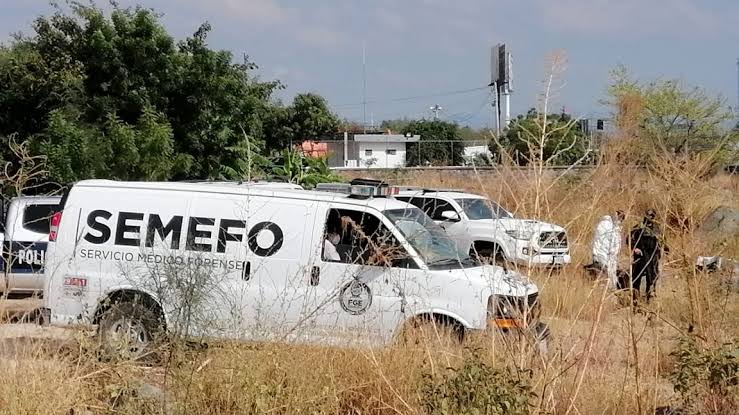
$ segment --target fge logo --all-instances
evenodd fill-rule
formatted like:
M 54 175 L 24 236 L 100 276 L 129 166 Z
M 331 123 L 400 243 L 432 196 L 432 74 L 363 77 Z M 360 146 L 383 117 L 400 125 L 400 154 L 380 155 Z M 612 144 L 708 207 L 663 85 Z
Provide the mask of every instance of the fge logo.
M 90 229 L 84 236 L 84 240 L 93 244 L 103 244 L 113 239 L 115 245 L 150 248 L 155 246 L 155 238 L 164 243 L 169 239 L 169 248 L 173 250 L 180 249 L 183 232 L 185 249 L 189 251 L 225 253 L 228 242 L 243 243 L 245 238 L 251 251 L 262 257 L 271 256 L 283 246 L 283 230 L 275 223 L 266 221 L 255 224 L 247 231 L 247 225 L 245 220 L 219 218 L 172 216 L 166 225 L 159 214 L 147 214 L 136 212 L 118 212 L 117 220 L 112 220 L 113 213 L 103 210 L 94 210 L 87 216 L 87 225 Z M 273 240 L 269 246 L 259 246 L 258 237 L 263 232 L 270 232 Z

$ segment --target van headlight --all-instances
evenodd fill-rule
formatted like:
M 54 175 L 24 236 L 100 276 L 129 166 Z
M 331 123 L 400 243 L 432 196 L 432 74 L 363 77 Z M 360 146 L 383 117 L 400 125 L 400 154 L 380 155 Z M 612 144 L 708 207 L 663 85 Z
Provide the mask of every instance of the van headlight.
M 505 329 L 525 327 L 539 319 L 541 307 L 538 298 L 538 293 L 534 293 L 527 296 L 498 296 L 494 295 L 489 297 L 487 308 L 489 326 Z
M 533 235 L 533 231 L 531 230 L 524 230 L 518 229 L 516 230 L 508 230 L 507 229 L 506 234 L 515 239 L 522 240 L 529 240 L 531 239 Z

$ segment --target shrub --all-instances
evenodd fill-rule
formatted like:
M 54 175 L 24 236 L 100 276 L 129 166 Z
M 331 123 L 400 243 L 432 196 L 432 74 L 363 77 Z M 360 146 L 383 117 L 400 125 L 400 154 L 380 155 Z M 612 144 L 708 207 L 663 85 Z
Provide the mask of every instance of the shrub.
M 737 350 L 735 344 L 727 344 L 709 348 L 702 348 L 694 337 L 684 337 L 679 340 L 677 349 L 670 354 L 677 360 L 670 377 L 675 390 L 680 396 L 686 412 L 698 414 L 706 413 L 721 414 L 734 414 L 739 408 L 739 357 L 735 354 Z
M 472 414 L 501 414 L 512 415 L 529 413 L 530 400 L 535 396 L 529 383 L 518 373 L 510 369 L 500 369 L 494 368 L 485 363 L 478 355 L 473 353 L 460 368 L 449 368 L 447 372 L 439 377 L 429 374 L 424 375 L 422 387 L 422 404 L 427 413 L 431 415 Z

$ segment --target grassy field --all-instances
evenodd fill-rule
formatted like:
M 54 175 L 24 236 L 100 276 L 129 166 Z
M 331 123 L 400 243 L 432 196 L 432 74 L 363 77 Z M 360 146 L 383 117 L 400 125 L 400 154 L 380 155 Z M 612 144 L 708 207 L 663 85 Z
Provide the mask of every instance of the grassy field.
M 718 276 L 696 273 L 693 267 L 696 255 L 717 254 L 739 258 L 739 236 L 699 234 L 696 227 L 707 213 L 719 205 L 739 207 L 739 179 L 735 176 L 701 177 L 698 166 L 667 163 L 649 172 L 604 165 L 591 172 L 558 176 L 502 170 L 495 175 L 394 175 L 393 180 L 406 184 L 459 188 L 488 195 L 521 217 L 534 217 L 560 224 L 568 228 L 574 263 L 560 272 L 532 271 L 528 273 L 538 283 L 543 304 L 543 319 L 550 324 L 554 336 L 548 354 L 543 357 L 519 342 L 505 342 L 493 335 L 470 338 L 461 347 L 431 342 L 377 349 L 342 349 L 275 344 L 213 344 L 205 350 L 172 345 L 163 365 L 147 368 L 130 362 L 105 363 L 96 357 L 94 343 L 88 333 L 30 326 L 0 326 L 0 414 L 158 413 L 227 414 L 426 414 L 484 413 L 581 414 L 652 414 L 661 406 L 683 407 L 686 413 L 739 414 L 736 382 L 736 355 L 739 344 L 739 294 L 729 291 Z M 666 258 L 655 301 L 637 309 L 580 271 L 588 261 L 593 227 L 600 217 L 621 208 L 627 212 L 626 230 L 635 224 L 648 206 L 657 209 L 672 251 Z M 622 257 L 622 266 L 627 267 L 628 257 Z

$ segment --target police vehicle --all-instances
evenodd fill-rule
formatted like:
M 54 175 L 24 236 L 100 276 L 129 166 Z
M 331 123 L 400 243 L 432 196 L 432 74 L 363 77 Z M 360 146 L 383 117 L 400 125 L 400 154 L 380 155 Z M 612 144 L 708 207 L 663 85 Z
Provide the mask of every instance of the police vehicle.
M 497 203 L 482 196 L 453 189 L 427 189 L 412 187 L 399 188 L 397 199 L 408 202 L 420 208 L 442 227 L 458 245 L 459 249 L 471 255 L 503 263 L 510 263 L 531 266 L 551 266 L 558 267 L 571 262 L 566 230 L 558 225 L 535 220 L 517 218 Z
M 74 184 L 51 223 L 44 312 L 52 325 L 94 324 L 104 345 L 113 347 L 124 339 L 134 352 L 148 351 L 160 330 L 184 332 L 188 335 L 248 340 L 289 341 L 328 344 L 355 344 L 378 345 L 390 343 L 411 322 L 427 319 L 446 324 L 458 333 L 496 328 L 536 328 L 540 335 L 546 327 L 538 323 L 538 288 L 520 274 L 494 266 L 484 266 L 462 253 L 439 226 L 417 207 L 387 196 L 393 191 L 389 187 L 346 184 L 329 192 L 250 186 L 184 183 L 126 182 L 87 180 Z M 337 252 L 328 256 L 327 243 Z M 328 243 L 327 234 L 340 235 Z
M 0 239 L 3 247 L 0 265 L 0 293 L 7 295 L 27 295 L 40 294 L 44 286 L 43 268 L 45 263 L 50 221 L 55 212 L 59 211 L 60 196 L 24 196 L 13 198 L 2 210 L 3 216 L 0 222 Z

